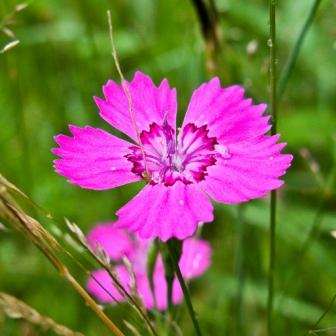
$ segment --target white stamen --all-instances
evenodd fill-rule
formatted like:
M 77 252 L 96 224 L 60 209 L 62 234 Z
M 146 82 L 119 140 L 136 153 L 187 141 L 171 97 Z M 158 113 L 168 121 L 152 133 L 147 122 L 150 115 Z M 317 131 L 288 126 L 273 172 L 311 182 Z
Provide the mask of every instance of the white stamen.
M 114 171 L 116 170 L 116 167 L 111 167 L 111 170 Z
M 179 200 L 179 203 L 182 207 L 184 204 L 184 200 Z
M 184 174 L 183 174 L 186 179 L 190 181 L 193 181 L 193 176 L 191 172 L 189 171 L 185 171 Z
M 173 163 L 177 171 L 181 172 L 183 163 L 183 159 L 182 155 L 176 154 L 175 154 L 173 158 Z
M 228 149 L 227 146 L 223 145 L 215 145 L 215 150 L 220 154 L 221 154 L 223 158 L 228 159 L 231 157 L 231 154 L 230 154 Z
M 160 173 L 158 171 L 154 171 L 152 174 L 152 180 L 156 183 L 160 183 Z

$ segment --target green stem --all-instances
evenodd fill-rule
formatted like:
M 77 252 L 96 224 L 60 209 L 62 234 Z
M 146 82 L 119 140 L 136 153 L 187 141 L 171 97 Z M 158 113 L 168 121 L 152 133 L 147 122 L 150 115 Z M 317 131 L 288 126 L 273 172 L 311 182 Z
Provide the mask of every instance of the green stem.
M 317 322 L 315 324 L 313 328 L 314 329 L 310 331 L 314 333 L 320 332 L 318 331 L 324 331 L 331 330 L 328 328 L 326 329 L 316 330 L 318 326 L 320 323 L 328 313 L 331 309 L 336 299 L 336 293 L 332 298 L 327 308 L 322 314 L 319 318 Z M 308 335 L 310 332 L 309 330 L 306 335 Z
M 150 288 L 152 293 L 154 302 L 154 306 L 157 307 L 157 302 L 155 293 L 154 276 L 155 268 L 159 252 L 159 244 L 157 240 L 155 240 L 151 246 L 150 246 L 147 258 L 147 261 L 146 270 L 149 281 Z
M 277 53 L 276 46 L 276 0 L 269 0 L 269 11 L 270 33 L 269 45 L 270 49 L 270 107 L 272 118 L 272 124 L 271 134 L 274 135 L 277 131 L 277 98 L 276 83 L 277 79 L 276 74 L 276 57 Z M 273 305 L 274 283 L 275 264 L 276 256 L 276 245 L 275 247 L 276 239 L 276 219 L 277 197 L 276 190 L 271 191 L 270 212 L 270 252 L 269 271 L 268 288 L 267 317 L 268 335 L 271 336 L 273 331 Z
M 172 317 L 173 305 L 172 297 L 173 291 L 173 282 L 175 274 L 175 271 L 174 266 L 171 259 L 170 253 L 168 247 L 167 249 L 168 241 L 167 244 L 162 243 L 160 249 L 165 271 L 165 278 L 167 285 L 167 298 L 168 310 Z
M 317 12 L 319 6 L 322 0 L 315 0 L 307 18 L 306 19 L 298 37 L 292 50 L 291 51 L 286 63 L 280 75 L 277 87 L 277 92 L 279 100 L 284 91 L 289 78 L 294 67 L 303 42 L 307 32 L 311 25 Z
M 309 232 L 301 247 L 295 255 L 295 259 L 292 263 L 292 267 L 287 270 L 285 279 L 281 289 L 281 292 L 277 301 L 277 307 L 280 311 L 284 302 L 284 293 L 288 293 L 289 286 L 293 281 L 295 276 L 298 270 L 297 265 L 301 263 L 301 261 L 313 244 L 318 235 L 319 229 L 322 224 L 325 211 L 326 204 L 327 200 L 325 195 L 321 201 L 317 211 L 314 216 L 314 218 L 310 227 Z
M 277 87 L 277 91 L 278 99 L 282 96 L 292 71 L 295 65 L 300 51 L 305 37 L 314 19 L 320 4 L 322 0 L 315 0 L 307 17 L 305 21 L 298 37 L 283 69 L 281 72 Z M 302 246 L 297 254 L 297 261 L 303 258 L 312 244 L 312 240 L 316 237 L 323 218 L 326 199 L 326 194 L 322 199 L 320 204 L 316 213 L 308 235 Z M 287 278 L 283 287 L 281 295 L 285 292 L 287 288 L 295 273 L 293 267 Z M 278 308 L 283 303 L 280 299 Z M 283 296 L 280 297 L 283 299 Z
M 272 191 L 271 195 L 270 216 L 270 256 L 269 269 L 268 292 L 268 305 L 267 303 L 268 311 L 268 335 L 271 336 L 272 334 L 273 326 L 272 321 L 273 323 L 273 307 L 274 285 L 275 262 L 276 258 L 276 246 L 275 248 L 276 243 L 275 239 L 276 231 L 276 205 L 277 207 L 276 191 Z
M 201 336 L 202 335 L 201 331 L 191 300 L 188 288 L 187 287 L 178 264 L 178 260 L 174 246 L 172 241 L 168 241 L 167 244 L 171 259 L 173 265 L 183 293 L 188 310 L 190 316 L 197 336 Z
M 238 278 L 237 285 L 236 310 L 236 319 L 237 335 L 241 336 L 245 335 L 244 320 L 244 300 L 243 300 L 245 284 L 244 259 L 245 252 L 244 249 L 244 237 L 245 225 L 243 217 L 244 217 L 244 205 L 240 204 L 238 207 L 237 216 L 237 231 L 238 229 L 237 238 L 236 266 L 237 278 Z
M 167 277 L 166 276 L 167 288 L 167 296 L 168 310 L 171 315 L 172 315 L 173 309 L 173 303 L 172 299 L 173 291 L 173 278 Z

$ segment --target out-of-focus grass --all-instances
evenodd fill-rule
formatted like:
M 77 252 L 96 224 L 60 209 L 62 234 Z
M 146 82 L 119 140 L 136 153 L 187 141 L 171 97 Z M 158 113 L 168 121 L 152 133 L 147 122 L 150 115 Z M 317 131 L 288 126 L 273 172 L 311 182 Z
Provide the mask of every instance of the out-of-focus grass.
M 157 83 L 165 76 L 178 90 L 180 121 L 193 89 L 206 79 L 204 48 L 196 16 L 190 1 L 154 1 L 150 0 L 106 1 L 71 0 L 47 1 L 30 1 L 29 7 L 17 15 L 13 29 L 21 43 L 0 57 L 0 171 L 35 200 L 58 217 L 66 216 L 87 230 L 95 223 L 115 218 L 114 212 L 140 189 L 140 185 L 122 187 L 117 190 L 98 192 L 84 190 L 66 183 L 64 179 L 53 172 L 50 148 L 54 146 L 52 136 L 67 131 L 67 124 L 91 125 L 111 131 L 111 127 L 101 120 L 92 99 L 92 95 L 101 95 L 101 86 L 109 78 L 118 79 L 111 57 L 106 16 L 107 8 L 112 11 L 117 48 L 126 77 L 131 78 L 135 70 L 139 69 L 150 74 Z M 336 243 L 328 231 L 336 227 L 335 194 L 329 192 L 318 231 L 309 242 L 307 251 L 301 255 L 300 249 L 308 234 L 323 195 L 322 188 L 299 153 L 301 148 L 307 147 L 318 164 L 324 179 L 335 169 L 336 97 L 335 27 L 334 22 L 335 2 L 325 0 L 307 37 L 279 108 L 279 130 L 288 145 L 286 150 L 294 153 L 295 159 L 280 195 L 277 255 L 278 259 L 275 288 L 279 296 L 276 300 L 276 335 L 302 335 L 315 323 L 336 291 Z M 38 252 L 13 231 L 0 231 L 0 289 L 19 297 L 44 314 L 87 335 L 106 335 L 106 330 L 75 293 L 60 280 Z M 237 334 L 236 315 L 237 271 L 236 267 L 237 207 L 216 206 L 216 221 L 204 226 L 204 235 L 214 246 L 213 265 L 206 275 L 192 284 L 192 295 L 205 335 Z M 228 52 L 218 74 L 231 73 L 231 82 L 243 84 L 256 101 L 268 101 L 267 39 L 268 25 L 267 5 L 265 1 L 222 0 L 217 2 L 225 47 Z M 250 202 L 244 208 L 244 223 L 243 266 L 246 286 L 243 291 L 243 321 L 246 335 L 263 335 L 265 331 L 266 280 L 268 257 L 268 200 Z M 281 1 L 278 14 L 279 55 L 278 66 L 280 70 L 313 1 Z M 0 319 L 0 335 L 20 335 L 24 327 L 21 323 Z M 122 305 L 107 310 L 115 319 L 121 320 L 129 313 L 127 307 Z M 4 0 L 0 2 L 0 19 L 15 7 L 16 1 Z M 334 308 L 320 324 L 325 327 L 336 325 Z M 252 39 L 258 43 L 256 54 L 248 55 L 245 48 Z M 180 321 L 186 335 L 193 334 L 187 315 Z M 0 46 L 7 44 L 9 39 L 0 33 Z M 86 276 L 77 271 L 83 282 Z M 50 223 L 40 215 L 48 228 Z M 335 190 L 335 183 L 331 182 L 331 191 Z

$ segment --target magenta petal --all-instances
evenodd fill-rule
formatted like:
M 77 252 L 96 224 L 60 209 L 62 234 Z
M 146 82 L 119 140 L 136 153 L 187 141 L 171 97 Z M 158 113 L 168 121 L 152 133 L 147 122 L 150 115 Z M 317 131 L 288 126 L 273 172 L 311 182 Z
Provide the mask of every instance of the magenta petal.
M 161 125 L 165 117 L 167 118 L 168 124 L 175 129 L 177 105 L 176 96 L 176 90 L 170 88 L 167 80 L 163 80 L 159 87 L 156 87 L 149 76 L 137 71 L 132 81 L 127 83 L 132 100 L 136 122 L 140 132 L 143 130 L 149 130 L 149 125 L 154 122 Z M 105 100 L 95 97 L 95 101 L 99 108 L 101 117 L 117 129 L 121 131 L 137 142 L 137 138 L 132 123 L 130 115 L 129 103 L 122 87 L 110 79 L 103 88 Z
M 286 170 L 290 165 L 293 157 L 289 154 L 281 154 L 280 151 L 286 145 L 276 143 L 279 137 L 275 136 L 262 136 L 249 141 L 242 142 L 229 146 L 229 154 L 227 159 L 217 158 L 216 164 L 208 168 L 208 175 L 205 181 L 201 182 L 202 187 L 215 201 L 226 203 L 237 203 L 264 196 L 268 192 L 279 187 L 284 183 L 278 178 L 285 174 Z
M 221 88 L 220 82 L 218 78 L 214 78 L 207 83 L 202 84 L 199 88 L 195 90 L 191 98 L 183 124 L 182 128 L 190 123 L 194 124 L 198 127 L 207 125 L 210 137 L 215 136 L 220 143 L 225 143 L 226 145 L 265 134 L 270 128 L 269 122 L 269 117 L 261 117 L 266 108 L 266 104 L 252 105 L 252 99 L 244 99 L 244 89 L 237 85 L 225 88 Z
M 181 239 L 191 236 L 197 228 L 199 222 L 209 222 L 213 220 L 213 207 L 209 199 L 197 186 L 192 184 L 186 185 L 178 180 L 174 185 L 170 186 L 160 185 L 148 185 L 137 195 L 124 206 L 116 212 L 120 219 L 115 223 L 116 227 L 122 227 L 126 228 L 130 231 L 139 233 L 140 237 L 147 239 L 157 237 L 164 241 L 174 237 Z
M 181 258 L 179 264 L 182 274 L 186 279 L 189 279 L 200 276 L 202 274 L 207 270 L 211 262 L 212 250 L 209 243 L 203 240 L 192 238 L 188 238 L 183 243 L 183 248 Z
M 140 180 L 139 176 L 131 172 L 133 165 L 124 156 L 129 153 L 129 147 L 133 145 L 100 129 L 90 127 L 90 126 L 83 127 L 69 126 L 70 130 L 74 137 L 62 135 L 55 136 L 55 140 L 60 147 L 52 149 L 52 152 L 62 158 L 54 161 L 55 172 L 68 178 L 70 183 L 76 184 L 84 188 L 99 190 L 108 189 Z
M 148 309 L 158 308 L 160 310 L 166 310 L 168 305 L 167 302 L 167 284 L 163 267 L 156 267 L 154 274 L 154 287 L 156 302 L 156 307 L 153 297 L 150 287 L 148 278 L 144 275 L 137 275 L 137 282 L 138 290 L 139 294 L 143 300 L 145 307 Z M 172 300 L 174 304 L 178 304 L 182 302 L 183 298 L 183 293 L 178 281 L 175 277 L 173 284 L 173 295 Z
M 128 256 L 132 254 L 134 250 L 133 244 L 131 239 L 126 231 L 118 229 L 114 227 L 113 223 L 108 223 L 104 224 L 98 224 L 88 233 L 87 238 L 88 244 L 94 251 L 98 245 L 103 249 L 112 260 L 116 261 L 121 260 L 124 255 Z
M 125 299 L 119 292 L 115 286 L 110 276 L 106 270 L 100 269 L 92 272 L 87 282 L 87 288 L 90 293 L 102 303 L 112 303 L 125 301 Z M 127 291 L 130 281 L 130 276 L 127 269 L 123 266 L 116 266 L 115 271 L 121 284 Z

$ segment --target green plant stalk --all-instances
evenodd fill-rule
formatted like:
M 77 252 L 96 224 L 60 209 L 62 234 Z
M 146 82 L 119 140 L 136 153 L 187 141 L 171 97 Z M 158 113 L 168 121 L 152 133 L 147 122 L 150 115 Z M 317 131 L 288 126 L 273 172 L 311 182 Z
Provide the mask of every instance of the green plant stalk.
M 244 218 L 244 204 L 239 204 L 237 211 L 237 231 L 236 260 L 236 274 L 238 280 L 237 283 L 236 306 L 236 321 L 237 335 L 243 336 L 245 335 L 244 320 L 244 291 L 245 283 L 244 260 L 245 256 L 244 243 L 245 227 Z
M 268 291 L 267 314 L 267 323 L 268 335 L 271 336 L 273 332 L 273 307 L 274 285 L 274 279 L 276 255 L 276 220 L 277 198 L 276 190 L 271 191 L 270 210 L 270 252 L 268 282 Z M 277 131 L 277 95 L 276 84 L 277 80 L 276 73 L 276 57 L 277 53 L 276 46 L 276 0 L 269 0 L 269 11 L 270 33 L 269 45 L 270 49 L 270 112 L 272 116 L 272 125 L 271 134 L 274 135 Z
M 288 292 L 289 286 L 293 280 L 295 275 L 295 270 L 296 270 L 294 266 L 300 263 L 303 258 L 307 253 L 310 247 L 312 246 L 322 224 L 326 208 L 327 197 L 328 196 L 324 195 L 318 207 L 317 211 L 314 216 L 314 218 L 310 227 L 309 232 L 301 247 L 296 254 L 296 257 L 293 263 L 294 267 L 291 267 L 289 273 L 287 270 L 285 282 L 282 287 L 281 292 L 279 296 L 279 300 L 277 300 L 277 307 L 280 311 L 283 304 L 284 294 Z
M 278 99 L 281 98 L 292 71 L 295 65 L 300 51 L 306 34 L 310 27 L 312 23 L 322 0 L 315 0 L 311 9 L 306 19 L 298 37 L 292 50 L 291 51 L 286 63 L 280 75 L 277 87 L 277 91 Z
M 168 310 L 170 314 L 172 314 L 173 306 L 173 302 L 172 298 L 173 294 L 173 278 L 167 278 L 166 276 L 167 286 L 167 294 Z
M 331 309 L 336 299 L 336 293 L 332 298 L 327 308 L 319 318 L 315 324 L 314 325 L 313 330 L 308 331 L 306 335 L 313 334 L 317 334 L 317 333 L 322 331 L 322 332 L 330 330 L 335 329 L 335 327 L 324 329 L 317 330 L 317 328 L 320 323 L 328 313 Z
M 154 302 L 154 306 L 157 307 L 157 302 L 155 292 L 154 277 L 154 273 L 158 255 L 159 255 L 159 247 L 160 249 L 159 242 L 155 240 L 149 250 L 148 256 L 147 257 L 147 261 L 146 270 L 149 281 L 150 288 L 152 293 Z
M 161 244 L 161 254 L 164 266 L 165 274 L 165 278 L 167 285 L 167 294 L 168 312 L 170 313 L 170 317 L 173 318 L 173 283 L 175 275 L 175 268 L 171 258 L 170 252 L 168 248 L 167 247 L 168 243 L 166 244 Z M 179 261 L 181 254 L 182 243 L 181 242 L 176 240 L 177 239 L 173 239 L 169 240 L 172 247 L 175 252 L 175 254 L 177 261 Z
M 276 243 L 275 239 L 276 233 L 276 211 L 277 205 L 276 192 L 275 190 L 271 192 L 270 213 L 270 256 L 269 267 L 268 292 L 267 313 L 268 335 L 271 336 L 273 328 L 273 307 L 274 285 L 275 261 L 276 259 Z
M 315 0 L 311 9 L 305 21 L 298 37 L 282 71 L 281 72 L 276 88 L 276 92 L 275 99 L 276 97 L 279 101 L 285 90 L 288 81 L 296 63 L 300 51 L 305 37 L 314 19 L 320 4 L 322 0 Z M 323 203 L 322 201 L 314 219 L 310 232 L 299 253 L 300 257 L 304 255 L 309 245 L 309 243 L 316 232 L 321 220 L 323 212 Z M 270 266 L 270 276 L 272 276 L 272 283 L 269 284 L 268 312 L 269 316 L 269 334 L 271 334 L 271 317 L 273 302 L 273 280 L 274 264 Z M 272 194 L 271 196 L 271 218 L 274 217 L 271 221 L 277 219 L 275 218 L 276 204 L 276 197 L 272 200 Z M 271 242 L 271 246 L 273 246 L 274 250 L 271 254 L 274 263 L 275 255 L 275 242 Z M 271 237 L 276 234 L 271 232 Z M 277 120 L 273 117 L 273 122 Z M 274 52 L 274 61 L 276 56 Z M 274 130 L 276 133 L 276 124 Z M 271 59 L 272 61 L 272 54 Z M 272 224 L 271 229 L 272 231 Z M 275 225 L 274 230 L 275 232 Z
M 198 336 L 202 336 L 201 330 L 193 307 L 188 288 L 187 287 L 178 264 L 178 260 L 173 242 L 174 241 L 167 241 L 167 246 L 170 254 L 171 260 L 173 265 L 184 296 L 185 300 L 188 310 L 190 316 L 195 330 L 195 334 Z
M 166 249 L 168 248 L 161 248 L 161 253 L 164 265 L 165 273 L 165 278 L 167 285 L 167 296 L 168 310 L 172 317 L 173 307 L 173 303 L 172 299 L 173 291 L 173 284 L 175 269 L 170 256 L 169 250 Z

